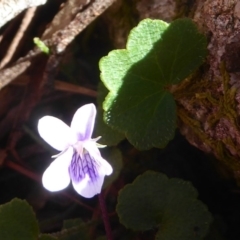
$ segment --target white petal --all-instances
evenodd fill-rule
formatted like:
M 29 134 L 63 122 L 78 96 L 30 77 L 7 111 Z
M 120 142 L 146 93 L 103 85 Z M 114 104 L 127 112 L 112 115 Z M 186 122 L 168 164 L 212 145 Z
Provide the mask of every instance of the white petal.
M 96 108 L 94 104 L 87 104 L 78 109 L 74 115 L 71 125 L 71 129 L 73 129 L 73 131 L 77 133 L 78 137 L 78 140 L 82 141 L 85 140 L 90 139 L 93 131 L 95 120 L 96 112 Z
M 76 142 L 76 135 L 75 138 L 69 126 L 67 126 L 64 122 L 57 118 L 50 116 L 46 116 L 42 118 L 41 118 L 38 123 L 38 131 L 41 137 L 50 145 L 54 148 L 60 151 L 61 151 L 67 148 L 69 144 Z
M 104 169 L 105 176 L 106 175 L 111 175 L 113 171 L 112 167 L 105 159 L 101 158 L 101 163 Z
M 86 148 L 90 155 L 100 163 L 102 167 L 102 171 L 106 174 L 104 175 L 108 175 L 112 174 L 113 170 L 111 165 L 104 159 L 103 159 L 99 150 L 96 145 L 96 142 L 92 141 L 86 141 L 88 142 L 84 142 L 84 148 Z
M 100 193 L 102 188 L 104 178 L 104 174 L 100 173 L 99 172 L 99 177 L 93 182 L 90 178 L 88 174 L 87 173 L 85 177 L 82 181 L 78 182 L 80 183 L 72 182 L 74 188 L 77 192 L 77 193 L 86 198 L 91 198 L 96 195 Z
M 73 149 L 69 147 L 69 149 L 52 162 L 48 168 L 45 171 L 42 178 L 42 182 L 44 187 L 48 190 L 53 192 L 61 190 L 65 188 L 69 185 L 70 181 L 70 179 L 68 169 L 69 166 L 72 158 L 73 153 Z

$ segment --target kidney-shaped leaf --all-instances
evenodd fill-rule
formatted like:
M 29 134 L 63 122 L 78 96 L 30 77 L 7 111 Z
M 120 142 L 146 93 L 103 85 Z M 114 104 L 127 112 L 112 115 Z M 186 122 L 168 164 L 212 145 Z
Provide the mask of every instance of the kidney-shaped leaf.
M 168 24 L 160 20 L 155 20 L 145 19 L 135 28 L 130 33 L 126 49 L 120 50 L 114 50 L 100 60 L 101 79 L 109 91 L 103 106 L 105 113 L 105 122 L 117 130 L 122 131 L 133 145 L 140 149 L 148 149 L 152 147 L 163 147 L 173 138 L 176 125 L 176 116 L 175 103 L 172 95 L 168 90 L 170 85 L 178 83 L 189 75 L 200 66 L 206 54 L 206 39 L 203 35 L 199 33 L 194 23 L 189 19 L 180 19 Z
M 206 235 L 212 218 L 205 205 L 197 199 L 197 192 L 191 183 L 178 179 L 169 179 L 163 174 L 149 171 L 138 177 L 132 184 L 127 185 L 120 191 L 118 199 L 117 210 L 121 223 L 128 228 L 141 231 L 148 230 L 154 228 L 159 228 L 156 239 L 167 240 L 200 240 Z

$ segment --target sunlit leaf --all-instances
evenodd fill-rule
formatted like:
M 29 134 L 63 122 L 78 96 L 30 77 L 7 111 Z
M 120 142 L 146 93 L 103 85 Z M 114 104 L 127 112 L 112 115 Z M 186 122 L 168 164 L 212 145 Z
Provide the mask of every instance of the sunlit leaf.
M 101 136 L 101 138 L 99 141 L 101 144 L 109 146 L 114 146 L 116 145 L 125 138 L 124 134 L 116 130 L 115 130 L 104 122 L 103 119 L 103 111 L 102 104 L 104 100 L 108 93 L 108 91 L 104 85 L 100 82 L 99 86 L 98 87 L 98 95 L 97 100 L 98 104 L 96 121 L 94 133 L 95 136 Z
M 40 38 L 35 37 L 33 40 L 33 41 L 35 44 L 43 53 L 48 54 L 49 54 L 50 50 L 49 49 L 44 42 L 39 39 Z
M 124 133 L 130 142 L 136 147 L 143 150 L 153 147 L 164 147 L 173 138 L 176 125 L 176 106 L 172 95 L 169 91 L 170 85 L 178 83 L 189 75 L 201 65 L 206 54 L 206 39 L 203 35 L 199 33 L 194 23 L 189 19 L 180 19 L 168 24 L 160 20 L 155 20 L 145 19 L 135 28 L 130 33 L 126 49 L 120 50 L 114 50 L 100 60 L 101 79 L 109 91 L 103 106 L 105 112 L 104 117 L 106 123 L 115 129 Z

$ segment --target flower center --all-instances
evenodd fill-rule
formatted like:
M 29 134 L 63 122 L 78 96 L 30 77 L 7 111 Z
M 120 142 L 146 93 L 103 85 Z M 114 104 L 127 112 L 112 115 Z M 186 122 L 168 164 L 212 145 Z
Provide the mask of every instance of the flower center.
M 79 154 L 78 149 L 75 149 L 75 150 L 72 157 L 71 163 L 69 167 L 69 173 L 72 180 L 73 181 L 77 183 L 81 181 L 87 177 L 93 182 L 98 179 L 99 176 L 98 171 L 98 163 L 89 153 L 86 149 L 82 148 L 81 154 Z
M 84 149 L 83 142 L 79 141 L 72 146 L 74 150 L 74 152 L 77 152 L 82 158 L 83 156 L 83 154 L 85 150 Z

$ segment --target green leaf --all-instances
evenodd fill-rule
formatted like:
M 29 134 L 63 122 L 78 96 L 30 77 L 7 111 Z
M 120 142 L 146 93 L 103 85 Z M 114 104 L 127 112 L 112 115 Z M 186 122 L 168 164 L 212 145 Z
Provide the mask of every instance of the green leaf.
M 0 206 L 0 239 L 11 240 L 21 239 L 28 240 L 36 240 L 38 237 L 39 232 L 37 220 L 36 221 L 35 215 L 31 207 L 26 201 L 18 199 L 13 199 L 11 202 L 4 204 Z
M 74 240 L 78 239 L 85 240 L 90 240 L 89 231 L 85 222 L 84 223 L 81 219 L 77 218 L 78 219 L 71 219 L 64 221 L 62 231 L 54 234 L 56 235 L 58 240 Z
M 74 218 L 76 219 L 69 219 L 64 221 L 63 225 L 63 229 L 69 229 L 73 227 L 79 227 L 80 225 L 84 225 L 84 221 L 83 220 L 79 218 Z
M 216 215 L 215 220 L 214 218 L 213 222 L 210 227 L 209 231 L 207 235 L 204 239 L 205 240 L 226 240 L 224 236 L 223 238 L 223 231 L 224 233 L 223 229 L 225 229 L 226 225 L 222 218 Z
M 101 138 L 98 142 L 101 144 L 109 146 L 114 146 L 116 145 L 125 138 L 125 135 L 124 134 L 117 131 L 112 128 L 103 121 L 103 111 L 102 104 L 105 98 L 108 93 L 108 91 L 101 81 L 98 87 L 98 95 L 97 100 L 98 104 L 96 121 L 94 130 L 94 134 L 97 138 L 97 136 L 101 136 Z
M 178 179 L 169 179 L 163 174 L 149 171 L 135 179 L 134 183 L 126 185 L 120 192 L 118 199 L 117 210 L 120 220 L 120 222 L 128 228 L 141 231 L 148 230 L 154 228 L 160 228 L 155 239 L 164 240 L 200 240 L 207 234 L 212 218 L 205 205 L 197 199 L 197 192 L 191 183 Z
M 33 40 L 33 41 L 38 48 L 44 53 L 48 55 L 50 52 L 49 48 L 46 46 L 46 44 L 37 37 L 36 36 Z
M 37 239 L 40 240 L 58 240 L 58 239 L 48 234 L 41 234 L 39 238 Z
M 194 23 L 188 19 L 180 19 L 168 24 L 160 20 L 155 20 L 145 19 L 135 28 L 130 33 L 126 49 L 120 50 L 114 50 L 100 60 L 101 79 L 110 92 L 107 96 L 103 105 L 105 122 L 117 130 L 123 132 L 131 143 L 136 147 L 143 150 L 153 147 L 164 147 L 173 138 L 176 125 L 176 106 L 172 95 L 169 91 L 170 85 L 178 83 L 189 75 L 199 67 L 206 55 L 206 38 L 199 33 Z
M 101 153 L 104 159 L 105 159 L 109 162 L 113 169 L 113 173 L 111 175 L 107 176 L 105 176 L 103 187 L 103 189 L 104 189 L 110 185 L 111 183 L 117 179 L 119 175 L 123 165 L 122 160 L 122 155 L 120 151 L 117 148 L 113 147 L 111 148 L 109 148 L 101 149 Z
M 101 236 L 96 239 L 98 240 L 107 240 L 107 237 L 105 236 Z

